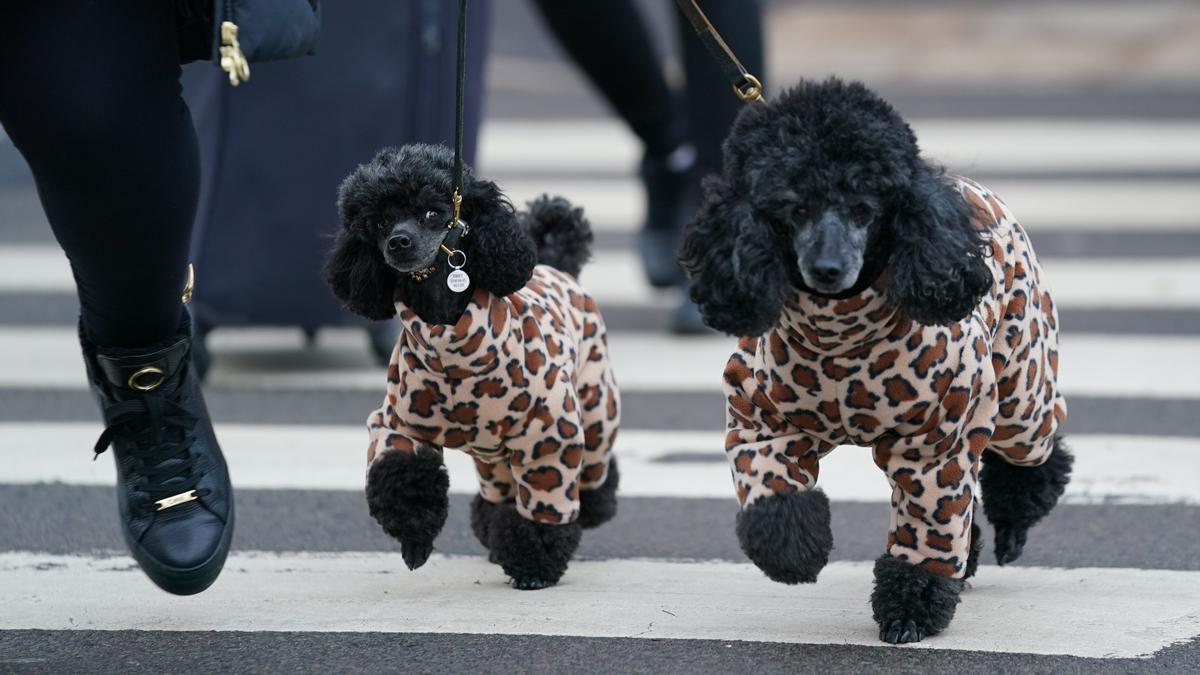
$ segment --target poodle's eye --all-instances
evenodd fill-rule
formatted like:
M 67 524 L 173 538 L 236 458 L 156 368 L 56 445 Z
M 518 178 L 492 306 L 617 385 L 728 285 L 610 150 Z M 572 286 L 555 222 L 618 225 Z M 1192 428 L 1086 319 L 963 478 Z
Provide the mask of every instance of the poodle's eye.
M 792 217 L 799 222 L 806 222 L 809 218 L 809 211 L 806 207 L 798 206 L 792 210 Z
M 850 216 L 856 221 L 861 224 L 865 222 L 870 217 L 870 209 L 865 204 L 859 203 L 850 208 Z
M 428 210 L 424 215 L 424 220 L 432 220 L 437 216 L 437 212 L 434 210 Z

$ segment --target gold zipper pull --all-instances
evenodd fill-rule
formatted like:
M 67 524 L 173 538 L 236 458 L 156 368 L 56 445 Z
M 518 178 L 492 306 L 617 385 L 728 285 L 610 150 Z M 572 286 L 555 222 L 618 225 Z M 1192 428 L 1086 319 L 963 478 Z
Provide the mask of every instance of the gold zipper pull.
M 235 87 L 250 78 L 250 68 L 238 41 L 238 26 L 231 21 L 223 21 L 221 25 L 221 35 L 222 45 L 219 49 L 220 53 L 220 67 L 228 73 L 230 84 Z

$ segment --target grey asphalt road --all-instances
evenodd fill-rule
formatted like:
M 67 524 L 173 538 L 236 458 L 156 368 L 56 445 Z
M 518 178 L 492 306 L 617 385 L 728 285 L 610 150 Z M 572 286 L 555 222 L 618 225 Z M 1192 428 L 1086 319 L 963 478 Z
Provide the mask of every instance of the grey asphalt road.
M 1145 659 L 1109 659 L 957 650 L 946 640 L 930 651 L 873 646 L 782 644 L 736 641 L 560 637 L 512 634 L 307 632 L 0 630 L 0 672 L 598 672 L 662 673 L 795 672 L 846 673 L 1061 673 L 1200 672 L 1200 638 L 1170 646 Z M 970 87 L 936 82 L 874 81 L 907 116 L 963 119 L 1038 119 L 1200 121 L 1200 88 L 1168 79 L 1139 79 L 1134 66 L 1102 82 L 980 81 Z M 1033 533 L 1021 566 L 1200 571 L 1200 506 L 1193 504 L 1063 504 Z M 397 550 L 369 517 L 359 490 L 239 490 L 239 521 L 235 544 L 239 551 L 342 553 Z M 729 499 L 625 497 L 616 521 L 586 535 L 578 556 L 585 559 L 715 560 L 745 562 L 732 529 L 736 503 Z M 0 466 L 0 552 L 90 555 L 122 551 L 111 487 L 6 483 Z M 487 113 L 495 118 L 544 119 L 594 118 L 606 114 L 603 105 L 578 81 L 551 92 L 528 88 L 511 74 L 530 64 L 561 79 L 565 68 L 523 3 L 497 2 L 497 56 Z M 378 403 L 380 392 L 331 389 L 260 392 L 214 387 L 207 393 L 214 418 L 226 424 L 355 425 Z M 1178 226 L 1144 231 L 1135 219 L 1121 227 L 1092 230 L 1084 223 L 1036 235 L 1037 250 L 1045 258 L 1152 260 L 1200 257 L 1200 222 L 1194 213 L 1180 213 Z M 1200 400 L 1192 398 L 1074 396 L 1070 402 L 1069 434 L 1200 437 Z M 1200 338 L 1200 308 L 1125 307 L 1061 308 L 1065 334 L 1106 334 Z M 715 430 L 723 427 L 723 402 L 719 392 L 626 391 L 625 427 L 644 430 Z M 27 170 L 10 142 L 0 142 L 0 246 L 53 244 Z M 60 422 L 96 422 L 95 403 L 85 390 L 0 385 L 0 423 L 31 422 L 50 429 Z M 867 561 L 879 556 L 888 515 L 886 503 L 838 502 L 833 505 L 834 560 Z M 68 293 L 36 293 L 0 288 L 0 329 L 31 327 L 70 329 L 78 306 Z M 984 166 L 978 176 L 1047 181 L 1135 182 L 1200 181 L 1200 172 L 1190 169 L 1123 170 L 1099 166 L 1065 173 L 1035 170 L 989 174 Z M 440 553 L 483 555 L 467 524 L 467 497 L 452 495 L 450 520 L 438 543 Z M 612 331 L 657 330 L 668 324 L 669 310 L 635 304 L 604 307 Z M 682 447 L 657 461 L 724 461 L 719 448 Z M 669 35 L 669 3 L 644 0 L 658 35 Z M 608 231 L 598 237 L 603 251 L 627 250 L 634 245 L 633 235 Z M 1146 631 L 1112 615 L 1112 631 Z M 866 0 L 854 4 L 867 12 L 896 3 Z M 581 171 L 575 178 L 612 179 L 612 173 Z M 762 612 L 801 613 L 804 608 L 763 606 Z M 991 561 L 990 528 L 985 524 L 985 561 Z M 80 462 L 90 461 L 90 448 L 80 447 Z M 1081 12 L 1097 3 L 1078 3 Z

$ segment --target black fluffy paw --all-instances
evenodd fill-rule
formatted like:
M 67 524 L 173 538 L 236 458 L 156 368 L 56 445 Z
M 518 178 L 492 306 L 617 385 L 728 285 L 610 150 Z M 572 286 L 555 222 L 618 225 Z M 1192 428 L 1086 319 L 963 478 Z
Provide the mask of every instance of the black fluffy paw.
M 926 635 L 924 629 L 911 619 L 906 620 L 894 620 L 880 629 L 880 640 L 892 644 L 901 644 L 922 641 Z
M 527 520 L 518 513 L 515 504 L 507 503 L 497 506 L 491 518 L 488 533 L 489 560 L 500 565 L 506 574 L 513 579 L 514 588 L 529 590 L 547 587 L 556 584 L 565 572 L 581 538 L 582 529 L 577 523 L 554 525 Z
M 995 552 L 997 563 L 1002 566 L 1015 561 L 1022 555 L 1024 547 L 1027 541 L 1028 529 L 1024 528 L 1004 525 L 995 525 Z
M 875 586 L 871 599 L 874 619 L 880 628 L 880 640 L 894 644 L 919 641 L 944 630 L 953 618 L 963 585 L 961 580 L 938 576 L 900 559 L 884 554 L 875 564 Z
M 433 544 L 446 521 L 448 510 L 448 476 L 439 452 L 427 446 L 422 446 L 414 453 L 390 452 L 377 458 L 368 471 L 366 494 L 370 513 L 387 533 L 401 543 L 402 555 L 409 569 L 416 569 L 425 563 L 433 549 Z
M 597 488 L 580 491 L 580 514 L 577 522 L 583 529 L 591 529 L 611 520 L 617 513 L 617 492 L 620 477 L 618 471 L 616 458 L 611 458 L 604 483 Z
M 424 543 L 407 543 L 402 541 L 401 546 L 402 556 L 409 570 L 415 570 L 422 566 L 429 558 L 433 550 L 433 545 Z
M 1045 462 L 1038 466 L 1019 466 L 1008 464 L 1002 456 L 990 451 L 983 454 L 980 481 L 984 511 L 995 530 L 995 550 L 997 562 L 1002 566 L 1017 560 L 1023 552 L 1029 530 L 1054 508 L 1069 482 L 1074 458 L 1059 438 L 1055 437 L 1053 450 Z
M 556 580 L 551 581 L 543 578 L 535 577 L 512 578 L 512 588 L 520 590 L 540 590 L 552 586 L 556 584 Z
M 833 544 L 828 497 L 821 491 L 800 491 L 773 495 L 759 500 L 737 515 L 737 536 L 742 549 L 749 559 L 774 581 L 790 584 L 815 582 L 819 573 L 826 564 Z

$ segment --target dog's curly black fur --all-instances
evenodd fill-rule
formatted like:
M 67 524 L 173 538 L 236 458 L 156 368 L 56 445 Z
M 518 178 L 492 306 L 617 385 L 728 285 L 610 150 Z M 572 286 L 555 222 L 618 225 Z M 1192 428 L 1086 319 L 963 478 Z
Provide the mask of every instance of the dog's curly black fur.
M 777 324 L 785 300 L 797 289 L 813 291 L 801 274 L 795 237 L 825 212 L 848 220 L 851 213 L 865 230 L 859 275 L 845 291 L 827 294 L 836 297 L 854 295 L 873 283 L 886 269 L 890 275 L 887 293 L 891 303 L 907 318 L 923 324 L 949 324 L 967 317 L 993 283 L 984 258 L 989 252 L 986 235 L 971 224 L 971 210 L 941 169 L 921 158 L 914 133 L 892 107 L 864 86 L 832 78 L 823 82 L 803 82 L 763 105 L 745 106 L 725 143 L 723 172 L 705 179 L 706 199 L 696 219 L 688 227 L 680 261 L 693 279 L 692 296 L 709 326 L 736 336 L 758 336 Z
M 815 582 L 819 573 L 827 563 L 833 545 L 830 508 L 827 496 L 819 489 L 776 494 L 759 500 L 737 515 L 736 530 L 740 546 L 749 559 L 774 581 L 790 584 Z
M 989 452 L 983 455 L 980 482 L 984 512 L 995 531 L 995 553 L 998 564 L 1005 565 L 1018 559 L 1023 552 L 1029 530 L 1054 508 L 1068 484 L 1074 459 L 1060 438 L 1056 435 L 1053 449 L 1044 465 L 1026 467 L 1011 465 L 999 456 Z
M 438 256 L 433 276 L 420 283 L 388 266 L 378 246 L 379 228 L 417 210 L 431 209 L 447 222 L 451 214 L 452 174 L 452 152 L 443 146 L 415 144 L 381 150 L 371 162 L 360 166 L 346 178 L 339 189 L 338 208 L 344 228 L 339 234 L 322 273 L 333 292 L 352 312 L 376 321 L 395 316 L 394 300 L 402 299 L 427 323 L 453 324 L 465 310 L 472 292 L 455 293 L 447 288 L 445 280 L 451 270 L 445 256 Z M 478 179 L 467 169 L 465 174 L 461 217 L 472 229 L 458 246 L 467 256 L 466 270 L 474 287 L 481 286 L 496 296 L 505 296 L 522 288 L 530 280 L 538 255 L 534 239 L 526 232 L 512 205 L 494 182 Z M 562 210 L 563 200 L 542 199 L 535 208 Z
M 481 520 L 486 525 L 476 528 L 476 535 L 485 534 L 490 561 L 499 565 L 512 580 L 513 587 L 522 590 L 542 589 L 556 584 L 565 572 L 571 559 L 581 540 L 582 528 L 578 523 L 552 525 L 529 520 L 521 516 L 512 502 L 491 506 Z
M 874 619 L 880 627 L 880 640 L 894 644 L 916 642 L 942 631 L 948 626 L 953 618 L 964 584 L 962 580 L 939 576 L 897 558 L 885 554 L 876 561 L 874 569 L 875 585 L 871 598 Z
M 620 477 L 617 465 L 617 460 L 614 456 L 610 461 L 605 481 L 602 485 L 595 489 L 581 490 L 580 495 L 581 508 L 579 517 L 577 521 L 582 528 L 589 529 L 597 527 L 614 518 L 617 512 L 617 501 L 616 492 L 619 486 Z
M 527 204 L 527 211 L 518 214 L 524 229 L 537 244 L 537 263 L 551 266 L 579 279 L 582 267 L 590 260 L 594 234 L 583 213 L 582 209 L 574 206 L 565 198 L 544 196 Z
M 410 570 L 415 570 L 424 564 L 432 552 L 434 542 L 447 519 L 449 478 L 440 453 L 427 446 L 419 446 L 416 451 L 409 453 L 386 453 L 371 465 L 367 478 L 366 495 L 370 513 L 388 534 L 400 542 L 404 561 Z
M 979 561 L 984 545 L 982 538 L 982 532 L 975 518 L 972 518 L 970 536 L 970 540 L 968 556 L 963 577 L 964 581 L 973 577 L 977 572 Z M 973 506 L 974 513 L 978 514 L 979 508 L 978 502 Z

